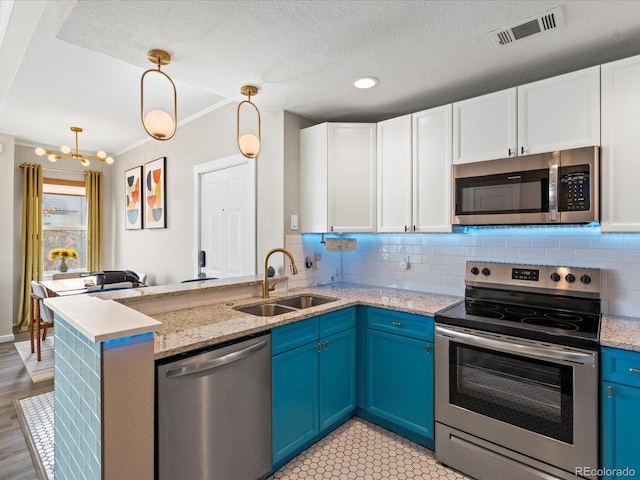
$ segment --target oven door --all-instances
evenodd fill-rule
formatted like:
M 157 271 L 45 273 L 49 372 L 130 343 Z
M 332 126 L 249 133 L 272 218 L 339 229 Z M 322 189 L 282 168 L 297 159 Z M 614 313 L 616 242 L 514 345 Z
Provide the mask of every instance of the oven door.
M 464 329 L 448 326 L 436 326 L 436 356 L 435 363 L 436 391 L 435 414 L 437 422 L 496 445 L 574 474 L 579 467 L 598 467 L 597 352 L 583 351 Z M 440 438 L 436 435 L 436 455 Z

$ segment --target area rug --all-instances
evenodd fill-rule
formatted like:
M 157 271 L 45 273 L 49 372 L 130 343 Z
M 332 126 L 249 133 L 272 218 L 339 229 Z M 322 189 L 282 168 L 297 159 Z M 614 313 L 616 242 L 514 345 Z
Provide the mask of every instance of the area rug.
M 54 378 L 54 336 L 52 335 L 47 337 L 45 341 L 41 342 L 41 361 L 37 361 L 37 353 L 31 353 L 30 341 L 17 342 L 14 344 L 31 378 L 34 383 L 40 382 Z
M 14 401 L 18 419 L 23 431 L 27 445 L 33 461 L 35 470 L 39 480 L 54 480 L 54 391 Z

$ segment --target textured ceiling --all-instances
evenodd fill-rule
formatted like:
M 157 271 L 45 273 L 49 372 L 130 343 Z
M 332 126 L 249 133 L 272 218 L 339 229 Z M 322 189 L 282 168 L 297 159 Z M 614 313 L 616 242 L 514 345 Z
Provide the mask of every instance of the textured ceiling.
M 139 119 L 139 83 L 142 72 L 151 66 L 145 56 L 149 48 L 164 48 L 173 55 L 172 63 L 162 69 L 177 82 L 180 120 L 188 119 L 225 101 L 240 100 L 239 87 L 247 82 L 260 86 L 255 102 L 261 110 L 287 110 L 317 121 L 376 121 L 640 53 L 640 2 L 632 1 L 326 1 L 43 1 L 15 2 L 0 53 L 0 130 L 16 135 L 18 143 L 59 145 L 73 141 L 69 127 L 76 124 L 86 129 L 79 140 L 83 150 L 103 149 L 116 154 L 147 139 Z M 498 49 L 487 34 L 558 6 L 564 8 L 565 26 Z M 353 89 L 352 80 L 367 75 L 379 77 L 380 85 L 366 92 Z

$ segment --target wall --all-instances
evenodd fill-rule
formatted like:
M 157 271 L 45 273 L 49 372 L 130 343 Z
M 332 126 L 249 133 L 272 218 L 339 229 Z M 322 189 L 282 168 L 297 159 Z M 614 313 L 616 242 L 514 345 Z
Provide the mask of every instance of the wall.
M 342 273 L 342 281 L 384 287 L 388 287 L 460 296 L 464 296 L 464 273 L 466 260 L 477 260 L 529 264 L 593 267 L 602 269 L 602 310 L 606 313 L 630 316 L 640 316 L 640 234 L 602 234 L 599 227 L 577 227 L 536 227 L 468 229 L 466 233 L 440 234 L 412 234 L 344 235 L 358 239 L 357 251 L 340 253 L 339 267 Z M 302 251 L 311 252 L 322 248 L 320 234 L 301 235 Z M 400 263 L 409 257 L 409 269 L 401 270 Z M 331 271 L 321 281 L 330 283 Z M 309 278 L 307 284 L 316 280 Z M 296 286 L 304 286 L 300 281 Z
M 176 283 L 195 276 L 197 257 L 194 247 L 195 225 L 194 217 L 193 168 L 198 165 L 238 153 L 236 138 L 236 103 L 229 103 L 179 128 L 174 138 L 165 142 L 151 140 L 119 156 L 115 162 L 113 190 L 114 206 L 113 243 L 116 254 L 114 266 L 119 269 L 130 269 L 148 274 L 147 284 L 161 284 Z M 261 111 L 262 123 L 262 149 L 257 161 L 257 271 L 262 271 L 261 260 L 268 250 L 283 243 L 283 158 L 284 154 L 283 135 L 284 112 Z M 163 156 L 166 157 L 167 192 L 166 196 L 167 212 L 167 229 L 124 230 L 125 218 L 124 171 Z M 281 258 L 274 257 L 274 263 L 281 267 Z
M 13 340 L 12 326 L 14 322 L 16 306 L 12 307 L 14 302 L 12 294 L 14 290 L 15 276 L 14 248 L 15 234 L 14 210 L 5 206 L 12 205 L 14 197 L 14 185 L 13 180 L 16 169 L 13 162 L 14 154 L 14 137 L 10 135 L 0 134 L 0 173 L 0 204 L 6 208 L 0 208 L 0 224 L 2 228 L 0 232 L 0 271 L 4 273 L 0 277 L 0 303 L 3 307 L 0 311 L 0 342 Z
M 298 232 L 291 230 L 291 215 L 299 215 L 300 161 L 300 130 L 316 123 L 288 112 L 284 112 L 284 220 L 284 235 L 296 234 Z

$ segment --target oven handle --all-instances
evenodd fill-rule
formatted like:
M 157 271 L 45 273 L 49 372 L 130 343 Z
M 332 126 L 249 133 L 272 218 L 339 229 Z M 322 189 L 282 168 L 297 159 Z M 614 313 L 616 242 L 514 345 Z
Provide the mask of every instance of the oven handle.
M 588 353 L 584 353 L 561 350 L 545 347 L 539 347 L 513 343 L 491 339 L 467 333 L 460 332 L 439 326 L 436 326 L 436 334 L 462 341 L 463 343 L 476 346 L 489 348 L 500 351 L 528 356 L 532 356 L 543 359 L 551 359 L 587 365 L 595 365 L 596 360 L 595 355 Z

